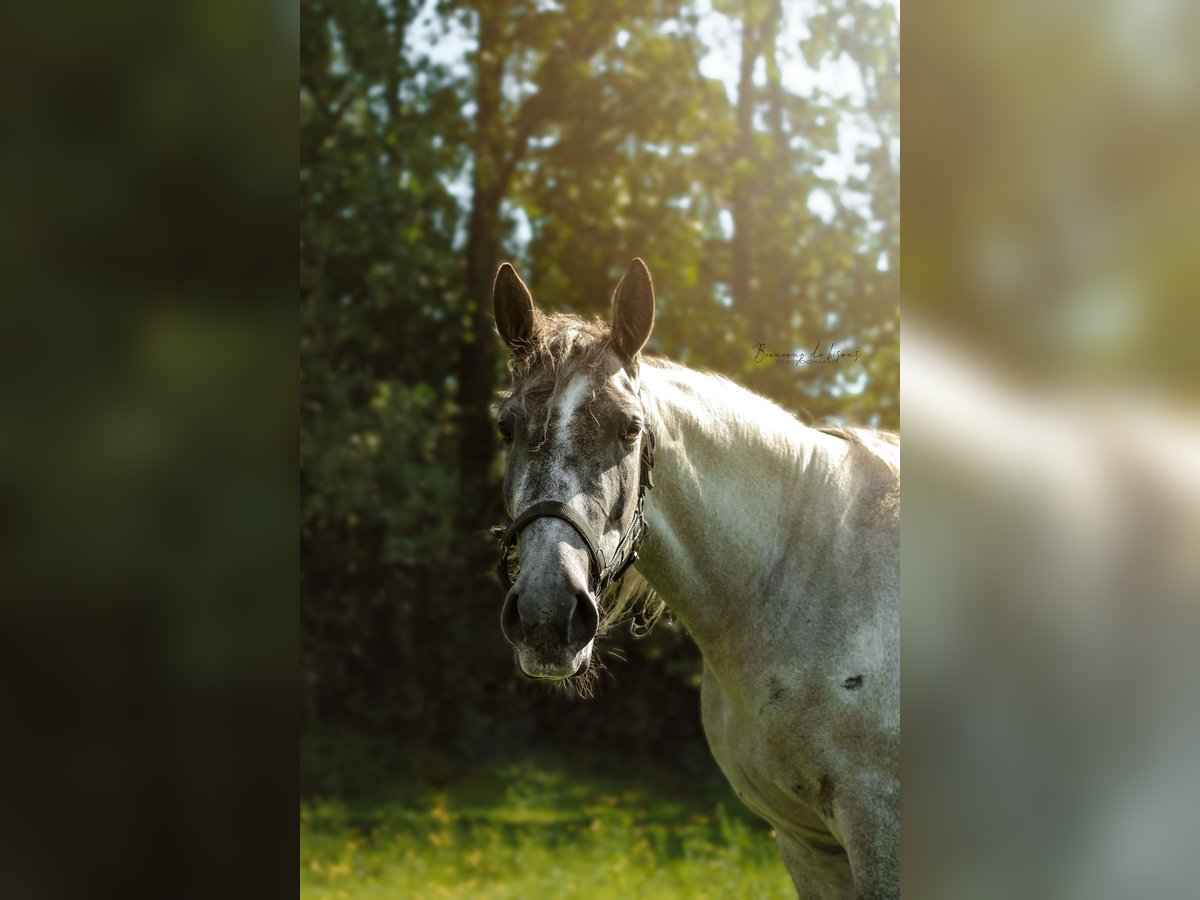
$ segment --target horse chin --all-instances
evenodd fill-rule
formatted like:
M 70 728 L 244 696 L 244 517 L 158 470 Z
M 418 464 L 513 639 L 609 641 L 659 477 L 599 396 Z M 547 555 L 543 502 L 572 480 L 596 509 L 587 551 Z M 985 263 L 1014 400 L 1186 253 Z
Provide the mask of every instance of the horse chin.
M 593 645 L 591 641 L 577 653 L 569 658 L 565 652 L 558 657 L 546 658 L 542 653 L 537 656 L 519 647 L 516 654 L 518 666 L 525 675 L 532 679 L 560 681 L 571 678 L 585 671 L 590 664 Z

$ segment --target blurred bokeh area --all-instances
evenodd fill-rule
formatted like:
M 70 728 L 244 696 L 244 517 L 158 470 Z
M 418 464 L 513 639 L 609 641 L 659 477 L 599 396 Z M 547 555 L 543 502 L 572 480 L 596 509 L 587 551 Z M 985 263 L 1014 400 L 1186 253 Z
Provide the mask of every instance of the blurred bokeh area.
M 12 3 L 0 10 L 0 102 L 5 124 L 0 142 L 0 726 L 0 895 L 8 897 L 269 895 L 262 875 L 283 860 L 294 879 L 295 591 L 295 41 L 297 16 L 284 5 L 234 2 L 98 3 Z M 283 793 L 291 814 L 285 824 L 270 811 Z M 284 730 L 286 757 L 269 741 Z
M 501 453 L 493 416 L 506 362 L 492 324 L 491 285 L 499 262 L 510 259 L 546 309 L 606 316 L 612 291 L 633 256 L 645 258 L 655 278 L 658 317 L 648 352 L 723 373 L 778 401 L 806 422 L 899 425 L 899 24 L 895 5 L 853 2 L 393 2 L 306 0 L 301 5 L 300 139 L 302 884 L 315 897 L 428 881 L 455 896 L 761 896 L 791 891 L 766 827 L 743 811 L 711 761 L 699 723 L 698 654 L 678 625 L 665 620 L 641 641 L 622 629 L 607 637 L 595 695 L 584 700 L 522 682 L 499 629 L 500 589 L 489 527 L 501 521 Z M 776 365 L 764 352 L 842 358 L 826 364 Z M 564 829 L 572 831 L 572 855 L 557 858 Z M 605 785 L 614 764 L 624 775 L 624 789 Z
M 904 8 L 903 398 L 906 459 L 903 547 L 904 890 L 920 897 L 1194 897 L 1200 889 L 1199 830 L 1200 655 L 1200 321 L 1200 56 L 1200 9 L 1185 2 L 912 3 Z
M 253 872 L 302 880 L 305 896 L 539 895 L 550 872 L 557 896 L 788 896 L 769 833 L 729 795 L 699 732 L 695 649 L 668 620 L 642 640 L 614 633 L 594 699 L 536 692 L 517 679 L 497 623 L 501 597 L 486 529 L 501 518 L 492 405 L 504 364 L 490 324 L 490 280 L 500 259 L 513 260 L 545 307 L 599 315 L 630 257 L 647 259 L 660 297 L 652 352 L 725 373 L 812 421 L 899 427 L 904 409 L 904 892 L 920 898 L 1197 896 L 1200 499 L 1200 363 L 1194 290 L 1200 254 L 1200 12 L 1186 2 L 905 3 L 903 254 L 901 261 L 898 9 L 859 2 L 421 3 L 305 0 L 296 6 L 222 1 L 199 4 L 16 4 L 0 26 L 0 94 L 11 125 L 0 145 L 0 262 L 4 269 L 0 495 L 0 711 L 3 727 L 0 893 L 6 896 L 273 896 Z M 775 352 L 858 351 L 835 366 L 762 365 L 755 346 Z M 296 863 L 295 721 L 300 720 L 299 872 Z M 904 317 L 903 391 L 898 369 L 901 286 Z

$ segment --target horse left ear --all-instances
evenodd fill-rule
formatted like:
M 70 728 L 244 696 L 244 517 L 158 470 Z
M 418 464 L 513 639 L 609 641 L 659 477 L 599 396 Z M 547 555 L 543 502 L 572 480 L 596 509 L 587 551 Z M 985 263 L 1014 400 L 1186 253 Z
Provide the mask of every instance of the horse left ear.
M 518 355 L 526 352 L 534 332 L 536 315 L 533 299 L 528 288 L 510 263 L 506 262 L 499 267 L 493 286 L 494 315 L 498 333 L 511 350 Z
M 643 260 L 635 258 L 614 292 L 613 307 L 612 338 L 616 349 L 630 361 L 634 360 L 650 336 L 654 324 L 655 298 L 650 272 Z

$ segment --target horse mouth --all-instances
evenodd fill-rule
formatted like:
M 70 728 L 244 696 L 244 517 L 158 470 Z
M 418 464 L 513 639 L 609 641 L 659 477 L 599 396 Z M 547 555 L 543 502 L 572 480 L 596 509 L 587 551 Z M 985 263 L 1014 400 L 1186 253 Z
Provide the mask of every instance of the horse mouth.
M 516 648 L 514 655 L 519 671 L 529 679 L 543 681 L 563 681 L 574 677 L 585 671 L 591 663 L 592 644 L 590 643 L 573 655 L 567 651 L 548 659 L 540 654 L 536 655 L 521 647 Z

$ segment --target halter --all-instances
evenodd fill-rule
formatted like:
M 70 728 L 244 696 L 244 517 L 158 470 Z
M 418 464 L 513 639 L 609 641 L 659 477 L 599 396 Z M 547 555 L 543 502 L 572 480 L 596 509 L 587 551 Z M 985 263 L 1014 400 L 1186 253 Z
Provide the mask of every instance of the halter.
M 516 583 L 509 570 L 509 554 L 521 531 L 536 519 L 544 517 L 557 518 L 568 523 L 581 537 L 588 552 L 590 563 L 590 574 L 594 582 L 593 593 L 598 600 L 608 586 L 621 579 L 626 572 L 638 559 L 638 550 L 647 527 L 644 515 L 645 492 L 653 487 L 652 472 L 654 461 L 655 438 L 648 426 L 644 426 L 640 455 L 639 483 L 636 508 L 633 520 L 619 543 L 611 560 L 606 560 L 597 537 L 585 519 L 565 503 L 558 501 L 541 501 L 528 507 L 510 522 L 500 537 L 500 554 L 497 571 L 502 584 L 509 589 Z

